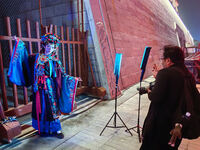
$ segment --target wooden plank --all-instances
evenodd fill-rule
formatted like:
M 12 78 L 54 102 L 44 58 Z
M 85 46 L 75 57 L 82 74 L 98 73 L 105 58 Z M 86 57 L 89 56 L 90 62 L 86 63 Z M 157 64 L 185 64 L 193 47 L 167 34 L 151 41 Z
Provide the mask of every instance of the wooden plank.
M 78 51 L 77 55 L 78 59 L 78 76 L 81 77 L 82 77 L 81 74 L 81 58 L 80 57 L 81 53 L 80 55 L 81 51 L 80 44 L 78 44 Z M 77 39 L 80 40 L 80 31 L 78 28 L 77 33 Z M 83 83 L 79 82 L 79 86 L 82 86 L 82 84 Z
M 88 87 L 86 86 L 80 86 L 82 87 L 78 87 L 76 92 L 76 96 L 79 95 L 84 94 L 82 93 L 87 93 L 88 89 Z
M 85 35 L 84 42 L 84 50 L 86 54 L 87 58 L 90 68 L 92 76 L 93 83 L 95 87 L 97 87 L 96 82 L 94 75 L 94 74 L 91 61 L 89 57 L 88 51 L 87 40 L 88 31 L 87 30 Z
M 61 43 L 62 49 L 62 61 L 65 72 L 66 70 L 66 61 L 64 60 L 66 60 L 65 57 L 64 43 Z M 64 40 L 64 33 L 63 26 L 60 27 L 61 35 L 61 40 Z
M 14 138 L 18 138 L 16 139 L 20 140 L 20 138 L 24 138 L 23 139 L 30 136 L 31 135 L 32 135 L 36 132 L 38 131 L 36 130 L 30 125 L 26 124 L 22 124 L 21 127 L 21 131 L 22 129 L 21 134 L 20 134 Z
M 40 23 L 36 22 L 36 35 L 37 39 L 40 39 L 40 33 L 39 28 L 39 24 Z M 38 52 L 40 52 L 40 41 L 37 41 L 38 48 Z
M 39 9 L 40 19 L 41 31 L 42 29 L 42 15 L 41 4 L 41 0 L 39 0 Z
M 17 91 L 17 87 L 14 83 L 13 85 L 13 89 L 14 101 L 14 107 L 18 107 L 18 98 Z M 12 38 L 11 35 L 12 37 L 11 32 L 10 17 L 6 17 L 5 19 L 6 21 L 7 35 L 11 38 Z M 12 41 L 10 38 L 9 43 L 10 56 L 11 54 L 12 56 L 12 49 L 13 49 L 12 45 Z
M 19 17 L 17 20 L 17 31 L 18 37 L 22 38 L 20 37 L 22 37 L 21 29 L 21 25 Z M 28 104 L 28 94 L 27 89 L 25 86 L 23 90 L 24 94 L 24 104 Z
M 71 54 L 70 43 L 67 43 L 68 49 L 68 74 L 71 75 Z M 69 41 L 70 40 L 69 35 L 69 27 L 67 27 L 66 32 L 67 36 L 65 37 L 67 37 L 67 41 Z
M 71 44 L 83 44 L 83 42 L 81 41 L 62 41 L 61 39 L 61 43 L 68 44 L 68 43 Z
M 75 44 L 72 44 L 73 56 L 73 68 L 74 72 L 73 76 L 77 77 L 75 76 L 77 76 L 76 67 L 76 57 L 75 48 Z M 75 37 L 74 28 L 72 28 L 72 41 L 75 41 Z
M 57 27 L 58 26 L 54 25 L 54 34 L 57 35 Z M 59 55 L 57 50 L 57 56 L 59 60 Z M 66 71 L 66 68 L 65 69 Z
M 17 36 L 21 38 L 22 37 L 21 28 L 21 22 L 19 18 L 16 20 L 17 24 Z
M 12 108 L 7 110 L 6 112 L 5 110 L 5 115 L 8 116 L 16 116 L 17 117 L 22 116 L 28 113 L 31 113 L 32 111 L 32 102 L 30 102 L 26 105 L 21 105 L 16 108 Z
M 21 37 L 20 39 L 23 41 L 27 41 L 36 42 L 40 42 L 41 40 L 42 39 L 30 38 Z M 12 40 L 10 41 L 14 40 L 12 36 L 4 36 L 0 35 L 0 40 Z
M 103 87 L 88 87 L 88 91 L 87 89 L 86 93 L 95 97 L 97 97 L 103 99 L 103 98 L 106 94 L 106 89 Z
M 49 33 L 53 33 L 53 25 L 51 24 L 50 26 Z
M 45 34 L 48 33 L 48 26 L 45 26 Z
M 81 31 L 80 30 L 80 16 L 79 11 L 80 13 L 79 8 L 80 10 L 79 5 L 79 0 L 77 0 L 77 7 L 78 19 L 78 31 Z M 78 41 L 80 41 L 79 38 Z M 79 32 L 79 33 L 80 33 L 81 32 Z M 79 36 L 80 38 L 80 35 Z
M 21 37 L 20 39 L 23 41 L 27 41 L 30 42 L 28 41 L 33 42 L 40 42 L 41 40 L 42 39 L 33 38 L 29 38 Z M 61 40 L 60 42 L 66 44 L 83 44 L 83 41 L 67 41 L 69 40 L 65 41 Z M 11 40 L 12 42 L 13 38 L 12 36 L 4 36 L 0 35 L 0 40 Z
M 84 32 L 84 21 L 83 8 L 83 0 L 81 0 L 81 8 L 82 20 L 82 32 Z
M 4 75 L 3 62 L 2 53 L 1 46 L 1 42 L 0 44 L 0 79 L 1 83 L 0 84 L 1 84 L 1 88 L 3 101 L 3 106 L 4 110 L 8 110 L 7 96 L 6 89 L 5 79 Z
M 82 58 L 83 66 L 84 69 L 82 74 L 84 74 L 81 76 L 85 77 L 83 79 L 83 83 L 84 85 L 88 85 L 88 71 L 89 73 L 88 65 L 88 61 L 87 56 L 85 50 L 86 49 L 87 51 L 87 45 L 85 45 L 84 34 L 86 33 L 82 32 L 82 39 L 84 42 L 82 54 L 82 56 L 83 60 Z
M 85 44 L 81 45 L 81 68 L 84 68 L 82 69 L 81 69 L 82 81 L 83 79 L 82 83 L 82 87 L 83 85 L 86 86 L 88 85 L 88 70 L 89 72 L 88 67 L 88 61 L 86 55 L 85 48 Z M 84 38 L 82 38 L 83 43 L 84 42 Z M 83 35 L 82 37 L 84 37 Z
M 74 15 L 71 15 L 71 23 L 72 21 L 71 26 L 74 27 Z M 70 0 L 70 8 L 71 8 L 75 7 L 73 5 L 73 0 Z M 73 14 L 73 9 L 71 9 L 71 14 Z
M 57 34 L 57 25 L 54 25 L 54 34 L 58 35 Z
M 31 34 L 30 21 L 28 20 L 26 20 L 27 30 L 27 34 L 28 38 L 31 38 Z M 32 54 L 32 45 L 31 41 L 27 42 L 29 43 L 29 54 Z

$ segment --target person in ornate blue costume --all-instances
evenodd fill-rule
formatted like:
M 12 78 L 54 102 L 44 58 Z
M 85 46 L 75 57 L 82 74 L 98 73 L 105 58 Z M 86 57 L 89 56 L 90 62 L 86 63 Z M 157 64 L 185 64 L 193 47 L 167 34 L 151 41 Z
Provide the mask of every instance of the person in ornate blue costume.
M 41 49 L 39 54 L 33 55 L 28 56 L 28 54 L 24 44 L 22 40 L 16 39 L 15 45 L 11 59 L 8 75 L 10 80 L 17 85 L 22 86 L 28 86 L 32 85 L 33 93 L 32 98 L 32 126 L 37 130 L 40 135 L 54 135 L 59 138 L 65 138 L 61 130 L 61 124 L 59 118 L 60 115 L 72 112 L 75 104 L 75 96 L 78 80 L 79 82 L 80 78 L 73 77 L 66 75 L 63 68 L 61 63 L 57 56 L 58 47 L 60 42 L 58 37 L 56 35 L 48 33 L 41 37 Z

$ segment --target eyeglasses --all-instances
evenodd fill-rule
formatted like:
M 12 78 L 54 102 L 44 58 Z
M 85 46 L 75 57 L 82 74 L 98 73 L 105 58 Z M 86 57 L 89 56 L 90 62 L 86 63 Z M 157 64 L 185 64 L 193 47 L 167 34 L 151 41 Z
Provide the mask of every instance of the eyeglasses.
M 165 59 L 164 57 L 160 57 L 159 60 L 161 61 Z

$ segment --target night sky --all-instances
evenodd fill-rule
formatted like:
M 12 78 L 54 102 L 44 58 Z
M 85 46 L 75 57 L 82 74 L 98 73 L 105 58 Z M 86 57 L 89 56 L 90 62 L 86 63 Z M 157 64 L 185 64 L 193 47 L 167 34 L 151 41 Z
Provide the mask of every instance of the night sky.
M 178 11 L 179 9 L 179 15 L 183 21 L 185 25 L 190 32 L 194 39 L 194 40 L 198 40 L 200 43 L 200 0 L 178 0 L 179 4 Z

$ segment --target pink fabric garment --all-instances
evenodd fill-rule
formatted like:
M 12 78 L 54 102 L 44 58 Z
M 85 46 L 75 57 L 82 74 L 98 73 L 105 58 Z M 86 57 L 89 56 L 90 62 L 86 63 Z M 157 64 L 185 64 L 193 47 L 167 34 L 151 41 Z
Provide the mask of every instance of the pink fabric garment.
M 73 112 L 74 103 L 76 92 L 77 85 L 78 81 L 78 78 L 75 79 L 75 84 L 73 92 L 72 106 L 71 112 Z
M 62 85 L 61 80 L 61 76 L 62 76 L 61 74 L 61 70 L 58 70 L 57 68 L 56 72 L 56 76 L 57 88 L 57 98 L 59 99 L 60 98 Z
M 40 127 L 39 114 L 41 114 L 41 109 L 40 98 L 39 89 L 36 93 L 36 111 L 37 117 L 38 127 L 38 131 L 40 135 Z

